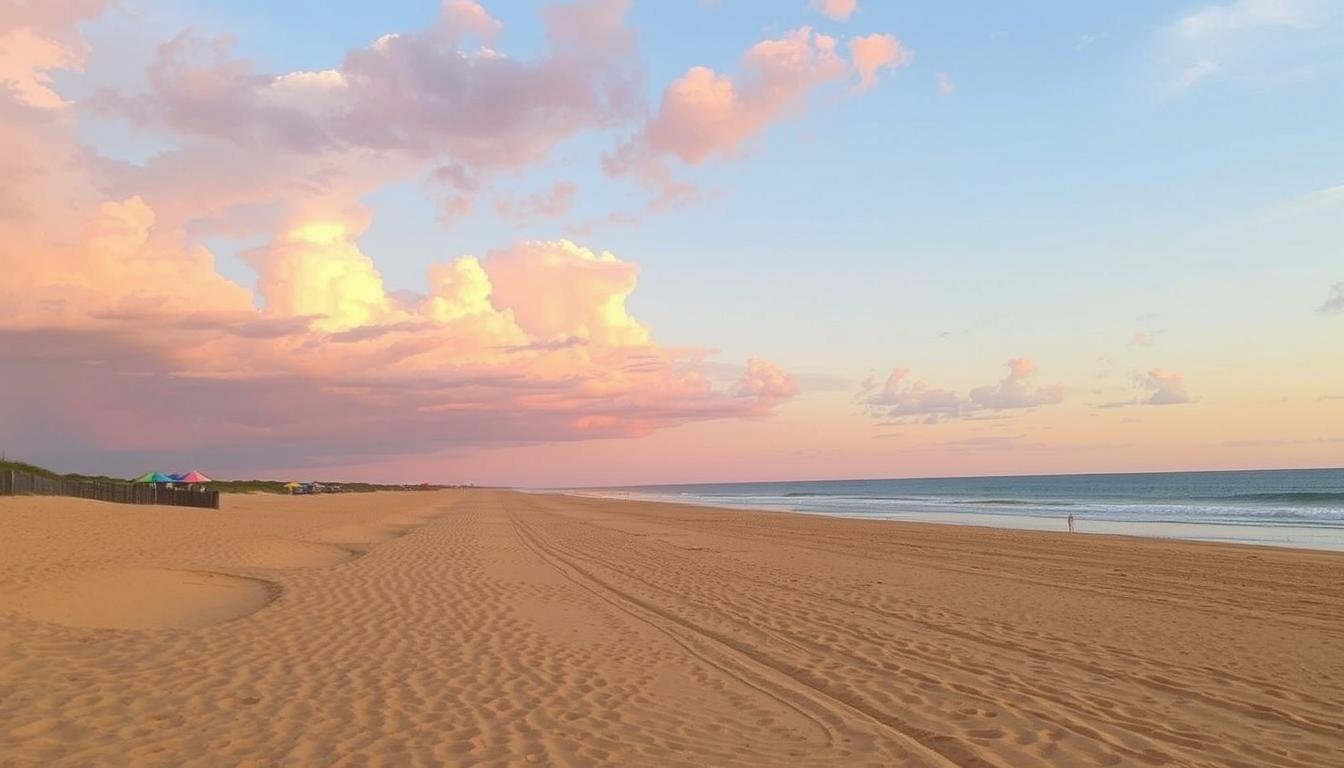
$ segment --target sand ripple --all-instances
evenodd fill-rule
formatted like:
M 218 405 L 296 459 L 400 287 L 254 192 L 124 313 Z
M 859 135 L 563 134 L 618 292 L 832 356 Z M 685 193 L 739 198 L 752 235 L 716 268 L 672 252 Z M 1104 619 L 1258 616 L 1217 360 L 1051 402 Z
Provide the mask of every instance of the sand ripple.
M 325 543 L 267 539 L 248 543 L 242 547 L 237 560 L 238 565 L 251 568 L 272 569 L 284 569 L 326 567 L 354 559 L 359 554 L 349 549 Z

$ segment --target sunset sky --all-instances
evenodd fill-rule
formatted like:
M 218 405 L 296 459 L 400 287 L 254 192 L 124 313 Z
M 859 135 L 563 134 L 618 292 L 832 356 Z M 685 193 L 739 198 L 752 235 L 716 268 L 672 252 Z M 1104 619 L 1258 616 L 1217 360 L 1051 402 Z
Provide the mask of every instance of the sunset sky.
M 328 0 L 0 1 L 0 452 L 61 470 L 131 474 L 199 468 L 218 477 L 326 478 L 560 486 L 712 481 L 1318 466 L 1344 466 L 1344 6 L 1330 0 L 1014 4 L 581 0 L 565 3 L 387 0 L 336 11 Z

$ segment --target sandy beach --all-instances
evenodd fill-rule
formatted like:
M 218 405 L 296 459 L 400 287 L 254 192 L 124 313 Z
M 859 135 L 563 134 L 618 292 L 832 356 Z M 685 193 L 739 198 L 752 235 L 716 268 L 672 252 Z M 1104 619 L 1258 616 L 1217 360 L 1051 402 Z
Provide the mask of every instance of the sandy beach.
M 109 765 L 199 766 L 416 765 L 944 766 L 1115 765 L 1317 766 L 1344 765 L 1344 553 L 829 518 L 600 499 L 472 490 L 303 497 L 229 496 L 221 511 L 132 506 L 58 498 L 0 498 L 0 766 Z

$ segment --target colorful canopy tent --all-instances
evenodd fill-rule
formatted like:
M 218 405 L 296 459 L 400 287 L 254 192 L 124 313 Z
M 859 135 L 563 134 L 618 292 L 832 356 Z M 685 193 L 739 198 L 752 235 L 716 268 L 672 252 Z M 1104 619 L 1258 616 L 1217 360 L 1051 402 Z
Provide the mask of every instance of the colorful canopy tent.
M 169 483 L 174 482 L 174 478 L 159 472 L 155 471 L 153 472 L 148 472 L 143 475 L 131 481 L 135 483 Z
M 168 476 L 173 482 L 178 482 L 182 480 L 183 475 L 180 473 L 169 473 Z
M 211 479 L 196 470 L 193 470 L 177 477 L 177 481 L 190 484 L 211 482 Z

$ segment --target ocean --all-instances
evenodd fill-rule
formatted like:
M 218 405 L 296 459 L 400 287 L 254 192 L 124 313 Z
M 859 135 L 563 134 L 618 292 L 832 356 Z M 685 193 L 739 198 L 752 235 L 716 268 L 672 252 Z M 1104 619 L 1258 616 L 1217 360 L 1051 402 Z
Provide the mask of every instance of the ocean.
M 777 510 L 846 517 L 888 519 L 1065 531 L 1067 517 L 1074 514 L 1078 531 L 1333 549 L 1344 549 L 1344 469 L 1315 469 L 906 479 L 884 479 L 643 486 L 569 490 L 574 493 L 730 507 Z

